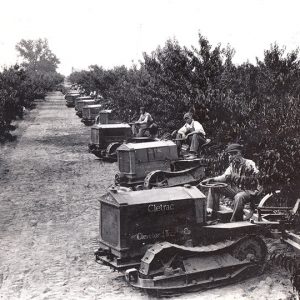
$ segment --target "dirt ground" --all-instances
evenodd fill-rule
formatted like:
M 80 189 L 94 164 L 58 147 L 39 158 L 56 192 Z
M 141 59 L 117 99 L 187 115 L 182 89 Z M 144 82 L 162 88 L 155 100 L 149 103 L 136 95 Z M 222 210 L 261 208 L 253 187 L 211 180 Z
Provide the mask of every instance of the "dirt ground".
M 102 162 L 87 151 L 90 129 L 82 124 L 72 108 L 67 108 L 62 93 L 56 92 L 49 94 L 45 101 L 40 101 L 36 109 L 27 114 L 23 121 L 18 122 L 17 141 L 0 146 L 0 299 L 149 299 L 148 295 L 133 289 L 125 283 L 121 274 L 95 262 L 93 253 L 98 247 L 98 198 L 112 182 L 116 171 L 116 164 Z M 268 267 L 263 275 L 232 286 L 174 297 L 176 299 L 293 299 L 293 291 L 287 274 L 278 269 Z

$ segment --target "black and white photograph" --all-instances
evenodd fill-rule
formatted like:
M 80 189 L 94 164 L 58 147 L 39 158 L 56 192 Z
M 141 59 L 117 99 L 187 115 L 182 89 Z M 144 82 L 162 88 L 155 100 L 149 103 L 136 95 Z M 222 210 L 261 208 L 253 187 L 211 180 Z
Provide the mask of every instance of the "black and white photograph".
M 300 300 L 300 2 L 296 0 L 187 0 L 51 0 L 1 1 L 0 20 L 0 300 L 7 300 Z

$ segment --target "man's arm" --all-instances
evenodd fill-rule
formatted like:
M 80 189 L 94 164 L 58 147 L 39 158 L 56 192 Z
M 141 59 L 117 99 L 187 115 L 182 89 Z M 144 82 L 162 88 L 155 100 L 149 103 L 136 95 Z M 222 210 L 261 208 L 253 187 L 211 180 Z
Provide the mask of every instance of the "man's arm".
M 232 169 L 231 164 L 222 175 L 211 178 L 208 178 L 202 181 L 203 184 L 208 183 L 219 182 L 223 182 L 225 183 L 228 175 L 229 176 L 230 176 L 232 172 Z
M 254 161 L 250 160 L 247 160 L 247 165 L 248 169 L 250 167 L 253 171 L 254 174 L 258 174 L 259 172 L 259 171 Z
M 144 120 L 140 120 L 142 119 L 142 114 L 140 117 L 138 121 L 140 124 L 144 124 L 148 123 L 148 121 L 150 117 L 149 113 L 145 113 L 145 117 Z
M 183 136 L 184 138 L 187 130 L 187 129 L 185 125 L 178 130 L 178 134 L 184 135 Z
M 230 165 L 225 171 L 222 175 L 214 177 L 213 180 L 217 182 L 226 182 L 226 178 L 232 174 L 232 166 Z
M 254 188 L 251 192 L 252 195 L 256 195 L 262 192 L 263 188 L 258 179 L 259 170 L 258 169 L 254 161 L 250 160 L 246 160 L 247 168 L 249 168 L 252 170 L 252 174 L 255 178 L 256 180 L 256 188 Z
M 197 134 L 199 133 L 203 135 L 204 136 L 205 136 L 205 132 L 202 125 L 197 121 L 194 121 L 193 126 L 195 130 L 195 131 L 189 133 L 188 135 L 194 134 L 197 133 Z
M 142 121 L 141 122 L 142 115 L 140 115 L 139 119 L 135 122 L 137 123 L 141 123 Z

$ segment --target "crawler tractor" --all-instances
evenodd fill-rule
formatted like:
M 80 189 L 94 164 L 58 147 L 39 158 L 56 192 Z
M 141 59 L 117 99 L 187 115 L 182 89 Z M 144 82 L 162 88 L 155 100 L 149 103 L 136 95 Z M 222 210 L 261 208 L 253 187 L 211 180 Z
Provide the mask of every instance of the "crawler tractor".
M 82 116 L 82 112 L 84 107 L 90 105 L 100 104 L 101 99 L 89 99 L 87 100 L 81 100 L 77 101 L 77 104 L 75 108 L 77 110 L 76 115 L 77 115 L 81 118 Z
M 88 105 L 83 107 L 82 112 L 82 117 L 81 121 L 86 125 L 89 126 L 94 124 L 95 120 L 95 119 L 103 107 L 103 105 L 101 104 L 95 104 L 91 105 Z
M 95 155 L 100 158 L 109 159 L 115 161 L 116 159 L 116 149 L 120 146 L 122 142 L 129 139 L 132 135 L 131 128 L 128 124 L 122 123 L 118 124 L 94 124 L 91 129 L 91 141 L 89 145 L 89 151 Z
M 119 172 L 115 175 L 115 184 L 136 189 L 148 189 L 162 187 L 169 187 L 197 183 L 205 177 L 205 166 L 199 159 L 189 160 L 183 160 L 179 158 L 176 144 L 172 141 L 157 140 L 149 143 L 123 143 L 117 150 Z
M 259 235 L 262 233 L 260 226 L 246 222 L 209 224 L 206 212 L 206 196 L 196 187 L 186 186 L 136 191 L 130 191 L 126 188 L 113 188 L 100 198 L 100 249 L 95 253 L 96 260 L 108 265 L 117 270 L 126 270 L 125 275 L 126 280 L 133 286 L 161 295 L 200 290 L 232 283 L 261 273 L 266 260 L 267 250 L 265 243 Z
M 77 97 L 75 100 L 75 108 L 76 112 L 78 109 L 77 105 L 78 101 L 85 100 L 90 100 L 94 99 L 90 96 L 79 96 L 81 97 Z
M 154 141 L 150 138 L 138 138 L 132 137 L 131 127 L 125 123 L 120 123 L 116 124 L 96 124 L 92 126 L 91 131 L 91 141 L 89 144 L 89 152 L 102 159 L 109 161 L 116 161 L 117 157 L 116 150 L 123 142 L 127 141 L 131 141 L 132 143 L 136 143 L 148 141 Z
M 95 118 L 95 124 L 116 124 L 121 123 L 120 121 L 116 120 L 112 117 L 112 110 L 106 109 L 104 110 L 100 110 L 96 117 Z
M 79 97 L 80 97 L 80 92 L 79 94 L 77 90 L 76 92 L 69 92 L 65 95 L 66 105 L 68 107 L 74 107 L 75 105 L 75 99 Z
M 89 151 L 98 157 L 104 159 L 112 161 L 117 161 L 117 155 L 116 150 L 123 142 L 140 143 L 154 141 L 151 137 L 133 137 L 132 130 L 131 126 L 126 123 L 121 123 L 112 116 L 113 115 L 112 110 L 101 110 L 98 115 L 95 119 L 95 123 L 91 129 L 91 141 L 89 145 Z

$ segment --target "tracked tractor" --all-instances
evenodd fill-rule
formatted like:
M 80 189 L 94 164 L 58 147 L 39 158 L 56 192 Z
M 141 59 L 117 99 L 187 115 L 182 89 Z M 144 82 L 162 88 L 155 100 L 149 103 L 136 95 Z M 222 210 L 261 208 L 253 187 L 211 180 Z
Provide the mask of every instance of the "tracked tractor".
M 207 164 L 203 158 L 189 159 L 183 159 L 178 156 L 178 151 L 177 146 L 172 140 L 157 140 L 150 143 L 123 143 L 117 150 L 119 172 L 115 176 L 115 184 L 122 186 L 129 187 L 133 189 L 146 189 L 179 186 L 186 184 L 191 184 L 195 185 L 205 178 L 206 174 L 206 168 Z
M 88 105 L 83 107 L 82 112 L 82 117 L 81 122 L 83 122 L 86 126 L 90 126 L 94 124 L 95 123 L 95 119 L 99 114 L 102 109 L 103 111 L 103 105 L 101 104 L 94 104 L 92 105 Z
M 75 107 L 75 99 L 81 96 L 81 94 L 77 91 L 72 91 L 68 92 L 65 96 L 66 104 L 67 107 Z
M 267 249 L 263 239 L 259 236 L 264 232 L 260 226 L 249 222 L 223 223 L 214 224 L 209 221 L 206 212 L 206 196 L 196 187 L 186 186 L 184 187 L 159 188 L 150 190 L 130 191 L 124 187 L 110 189 L 107 193 L 100 198 L 100 249 L 95 253 L 96 260 L 108 265 L 117 270 L 125 270 L 125 279 L 134 287 L 143 289 L 158 295 L 167 295 L 210 288 L 236 282 L 261 273 L 267 257 Z
M 76 113 L 77 116 L 81 118 L 82 117 L 83 109 L 83 108 L 87 106 L 92 105 L 100 104 L 101 99 L 89 99 L 85 100 L 78 100 L 76 106 L 75 105 L 75 110 L 77 110 Z
M 124 143 L 141 143 L 152 142 L 156 139 L 149 137 L 134 137 L 132 131 L 132 127 L 126 123 L 122 123 L 116 119 L 112 110 L 107 109 L 105 110 L 100 110 L 98 114 L 95 119 L 95 124 L 91 128 L 91 139 L 89 145 L 89 152 L 93 154 L 102 159 L 112 161 L 117 161 L 117 148 Z
M 103 159 L 107 159 L 112 161 L 116 161 L 116 149 L 120 146 L 123 141 L 128 140 L 132 136 L 131 127 L 125 123 L 119 124 L 96 124 L 92 126 L 91 131 L 91 140 L 89 144 L 89 152 L 94 154 L 96 156 Z

